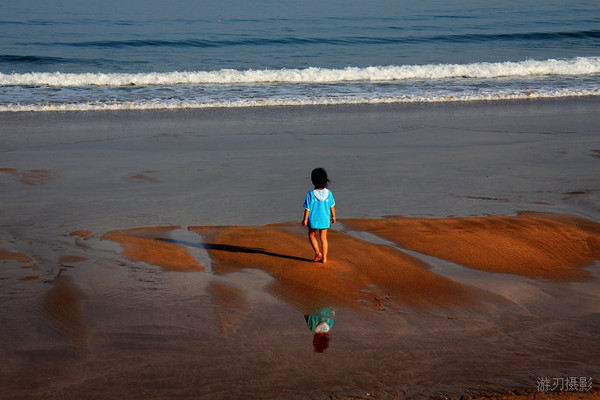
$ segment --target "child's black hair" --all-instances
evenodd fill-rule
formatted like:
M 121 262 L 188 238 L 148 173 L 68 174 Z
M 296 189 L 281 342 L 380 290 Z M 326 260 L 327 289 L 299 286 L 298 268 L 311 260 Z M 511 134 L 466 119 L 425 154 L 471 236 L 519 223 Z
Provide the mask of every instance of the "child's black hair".
M 315 168 L 311 173 L 311 180 L 315 188 L 324 188 L 328 186 L 329 180 L 327 174 L 327 172 L 322 168 Z

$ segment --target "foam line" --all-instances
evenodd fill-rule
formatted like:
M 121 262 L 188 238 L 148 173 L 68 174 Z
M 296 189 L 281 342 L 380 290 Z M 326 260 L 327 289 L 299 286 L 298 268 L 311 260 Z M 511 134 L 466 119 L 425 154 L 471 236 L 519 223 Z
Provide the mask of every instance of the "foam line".
M 600 96 L 600 88 L 592 90 L 559 90 L 545 91 L 476 93 L 457 95 L 404 96 L 344 97 L 283 98 L 265 99 L 250 99 L 231 101 L 166 101 L 108 102 L 59 103 L 49 104 L 20 104 L 0 105 L 0 112 L 29 112 L 52 111 L 96 111 L 129 110 L 187 109 L 220 108 L 262 107 L 277 106 L 331 105 L 352 104 L 376 104 L 409 103 L 451 102 L 488 101 L 573 97 Z
M 350 67 L 339 69 L 333 69 L 313 67 L 302 69 L 248 70 L 223 69 L 218 71 L 129 73 L 81 73 L 43 72 L 0 74 L 0 86 L 55 86 L 59 87 L 96 85 L 101 86 L 207 84 L 254 84 L 277 83 L 334 83 L 358 81 L 376 81 L 380 82 L 404 80 L 429 80 L 459 78 L 490 78 L 562 75 L 566 76 L 600 74 L 600 57 L 580 57 L 571 59 L 525 60 L 527 61 L 489 63 L 412 65 L 396 66 Z

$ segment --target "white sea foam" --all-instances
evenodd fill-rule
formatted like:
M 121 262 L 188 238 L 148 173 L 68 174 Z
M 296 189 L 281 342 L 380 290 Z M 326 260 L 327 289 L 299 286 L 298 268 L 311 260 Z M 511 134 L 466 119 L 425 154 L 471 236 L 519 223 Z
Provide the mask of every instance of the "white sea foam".
M 375 96 L 371 97 L 342 97 L 281 98 L 263 99 L 249 99 L 230 101 L 147 101 L 125 102 L 93 102 L 71 103 L 41 104 L 22 104 L 0 105 L 0 112 L 90 111 L 143 110 L 176 109 L 240 108 L 245 107 L 307 106 L 312 105 L 370 104 L 414 103 L 488 101 L 535 99 L 595 96 L 600 96 L 600 88 L 591 90 L 557 90 L 530 92 L 500 92 L 478 93 L 466 93 L 459 95 Z
M 244 70 L 224 69 L 216 71 L 149 73 L 24 73 L 0 74 L 0 86 L 88 86 L 92 85 L 103 86 L 207 84 L 250 84 L 273 83 L 334 83 L 360 81 L 375 81 L 382 82 L 415 79 L 428 80 L 458 78 L 481 78 L 522 77 L 556 75 L 568 76 L 600 74 L 600 57 L 579 57 L 571 59 L 530 60 L 515 62 L 456 64 L 441 64 L 396 66 L 350 67 L 342 69 L 332 69 L 312 67 L 303 69 L 255 70 Z

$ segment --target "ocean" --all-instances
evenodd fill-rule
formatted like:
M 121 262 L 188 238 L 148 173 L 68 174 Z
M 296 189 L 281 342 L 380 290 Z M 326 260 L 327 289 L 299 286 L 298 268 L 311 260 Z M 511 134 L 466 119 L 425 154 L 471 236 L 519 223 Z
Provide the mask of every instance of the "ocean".
M 600 95 L 600 3 L 596 0 L 503 1 L 493 2 L 471 0 L 443 1 L 293 1 L 289 0 L 125 1 L 108 0 L 91 2 L 68 0 L 49 2 L 26 0 L 3 3 L 0 7 L 0 112 L 28 111 L 156 109 L 375 103 L 476 101 Z

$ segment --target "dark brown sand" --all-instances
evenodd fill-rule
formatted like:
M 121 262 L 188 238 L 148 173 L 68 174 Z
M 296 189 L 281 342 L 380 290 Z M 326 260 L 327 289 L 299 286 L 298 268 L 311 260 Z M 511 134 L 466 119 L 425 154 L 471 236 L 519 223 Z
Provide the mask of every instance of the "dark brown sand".
M 552 392 L 548 393 L 542 392 L 530 392 L 532 393 L 512 394 L 507 394 L 489 395 L 481 397 L 477 396 L 473 397 L 469 395 L 460 396 L 441 396 L 435 397 L 435 400 L 596 400 L 600 398 L 600 394 L 596 392 L 585 393 L 577 392 Z M 357 396 L 335 396 L 330 399 L 335 400 L 364 400 L 369 399 L 380 400 L 403 400 L 408 398 L 402 395 L 388 392 L 377 392 L 365 397 Z
M 596 392 L 592 393 L 568 392 L 553 392 L 549 393 L 539 392 L 530 392 L 532 393 L 514 394 L 490 395 L 482 397 L 478 396 L 474 397 L 468 395 L 457 397 L 440 396 L 435 399 L 437 400 L 511 400 L 596 400 L 600 398 L 600 394 Z M 359 400 L 367 399 L 398 400 L 402 400 L 407 398 L 401 395 L 396 395 L 392 393 L 383 393 L 375 393 L 369 396 L 362 397 L 348 396 L 339 396 L 332 397 L 332 400 Z
M 67 276 L 58 276 L 52 283 L 52 287 L 47 293 L 44 300 L 44 310 L 46 314 L 56 325 L 57 328 L 61 333 L 75 344 L 84 346 L 89 344 L 90 336 L 90 330 L 85 324 L 81 302 L 85 299 L 85 295 L 75 286 Z
M 215 310 L 221 331 L 225 338 L 229 338 L 233 334 L 237 332 L 251 311 L 251 307 L 246 298 L 244 291 L 240 289 L 225 283 L 214 281 L 209 284 L 207 291 L 212 297 L 217 306 Z
M 592 393 L 554 392 L 550 393 L 536 392 L 520 395 L 504 395 L 480 397 L 475 398 L 472 400 L 595 400 L 600 398 L 600 394 L 596 392 Z

